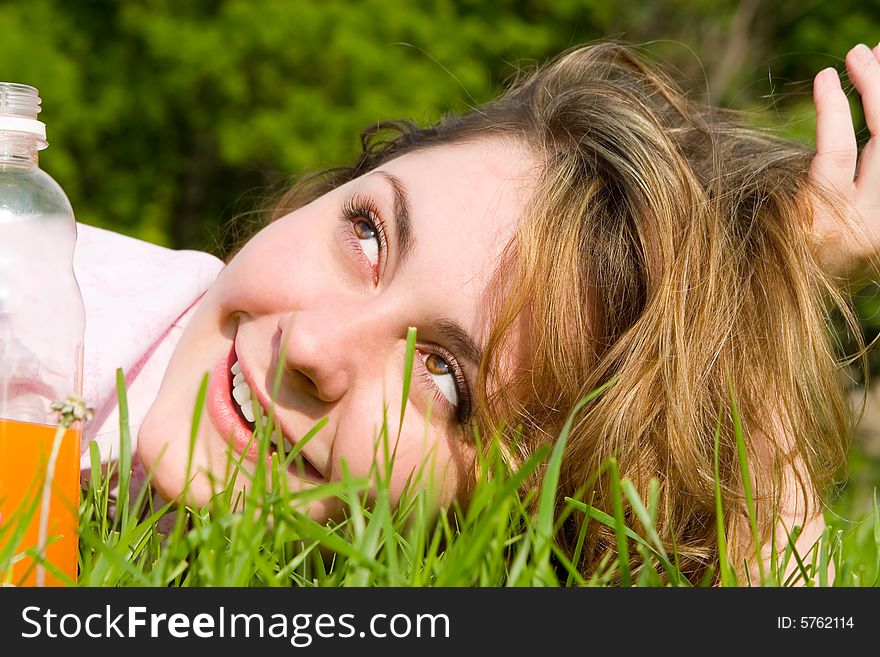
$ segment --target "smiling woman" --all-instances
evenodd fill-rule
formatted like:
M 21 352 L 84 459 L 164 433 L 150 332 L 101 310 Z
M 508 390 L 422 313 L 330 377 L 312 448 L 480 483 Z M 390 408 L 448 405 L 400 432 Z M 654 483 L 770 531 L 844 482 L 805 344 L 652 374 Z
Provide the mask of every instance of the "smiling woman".
M 154 478 L 159 490 L 169 497 L 179 494 L 185 476 L 187 441 L 166 441 L 167 435 L 187 435 L 193 407 L 180 401 L 195 399 L 203 371 L 212 370 L 207 406 L 211 422 L 203 425 L 196 444 L 193 501 L 204 504 L 212 494 L 210 472 L 222 481 L 230 444 L 253 467 L 258 452 L 251 440 L 255 404 L 273 415 L 286 440 L 293 446 L 322 417 L 328 424 L 301 450 L 306 472 L 289 471 L 291 489 L 298 490 L 303 481 L 339 481 L 343 461 L 353 476 L 369 476 L 376 451 L 374 443 L 385 406 L 400 408 L 407 329 L 417 327 L 414 382 L 396 449 L 390 492 L 396 500 L 412 474 L 430 456 L 444 504 L 465 492 L 473 466 L 473 448 L 466 436 L 482 342 L 489 331 L 486 292 L 504 247 L 511 241 L 531 188 L 536 164 L 530 151 L 509 140 L 488 139 L 445 145 L 396 157 L 267 225 L 233 257 L 202 300 L 179 343 L 158 396 L 139 432 L 140 457 L 150 466 L 167 449 Z M 338 518 L 342 508 L 335 500 L 323 500 L 309 510 L 314 519 Z M 269 397 L 284 346 L 279 394 L 273 405 Z
M 658 481 L 658 540 L 681 557 L 681 572 L 695 581 L 718 570 L 716 483 L 736 568 L 755 567 L 749 529 L 751 492 L 758 511 L 754 527 L 766 549 L 775 528 L 780 546 L 794 523 L 805 527 L 797 546 L 805 554 L 822 527 L 822 503 L 843 463 L 852 422 L 827 327 L 829 301 L 856 325 L 833 276 L 877 247 L 846 238 L 848 226 L 868 233 L 878 205 L 867 190 L 880 188 L 880 164 L 871 140 L 854 181 L 857 152 L 845 96 L 828 71 L 817 77 L 818 153 L 742 125 L 739 117 L 695 101 L 630 48 L 612 42 L 576 48 L 517 81 L 498 98 L 470 112 L 424 128 L 407 121 L 378 124 L 362 133 L 362 154 L 352 166 L 316 174 L 296 184 L 281 200 L 271 221 L 233 253 L 192 314 L 138 434 L 138 453 L 162 495 L 175 499 L 186 489 L 192 504 L 206 504 L 227 478 L 230 449 L 254 473 L 259 452 L 251 440 L 257 413 L 273 416 L 287 447 L 295 447 L 318 421 L 326 423 L 301 449 L 304 465 L 286 473 L 292 491 L 341 479 L 344 471 L 365 477 L 384 456 L 375 443 L 389 408 L 406 407 L 401 426 L 387 417 L 394 453 L 389 489 L 395 504 L 416 472 L 435 487 L 440 506 L 467 500 L 472 489 L 478 436 L 497 436 L 514 465 L 556 439 L 574 407 L 595 388 L 614 382 L 575 417 L 563 455 L 559 493 L 610 511 L 617 502 L 603 466 L 611 456 L 644 500 Z M 618 546 L 613 531 L 573 513 L 556 538 L 587 574 Z M 874 53 L 855 48 L 846 59 L 874 134 L 880 132 L 880 67 Z M 191 414 L 204 372 L 210 372 L 206 421 L 199 425 L 188 488 Z M 338 499 L 311 501 L 306 512 L 316 520 L 340 519 L 346 510 Z M 403 400 L 408 327 L 418 329 L 412 387 Z M 624 506 L 626 521 L 639 528 L 638 510 Z M 739 466 L 746 459 L 753 479 L 746 488 Z

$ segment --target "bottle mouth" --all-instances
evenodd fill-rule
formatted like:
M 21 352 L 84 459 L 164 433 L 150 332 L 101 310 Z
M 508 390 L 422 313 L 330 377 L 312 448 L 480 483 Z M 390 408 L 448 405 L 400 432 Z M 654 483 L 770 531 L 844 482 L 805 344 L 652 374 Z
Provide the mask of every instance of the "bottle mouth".
M 24 84 L 4 82 L 0 82 L 0 116 L 8 116 L 35 119 L 41 110 L 41 101 L 36 88 Z
M 41 100 L 37 89 L 25 84 L 6 82 L 0 82 L 0 131 L 22 132 L 35 135 L 44 143 L 46 137 L 45 124 L 36 119 L 41 110 Z

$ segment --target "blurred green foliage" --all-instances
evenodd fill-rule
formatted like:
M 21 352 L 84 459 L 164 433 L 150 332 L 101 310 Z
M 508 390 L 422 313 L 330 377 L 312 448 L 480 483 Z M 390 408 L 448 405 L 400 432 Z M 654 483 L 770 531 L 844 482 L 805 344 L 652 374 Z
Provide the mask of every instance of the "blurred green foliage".
M 519 67 L 540 62 L 572 45 L 607 36 L 648 43 L 648 50 L 676 66 L 685 82 L 707 91 L 712 102 L 748 108 L 772 108 L 774 121 L 790 136 L 810 140 L 812 131 L 809 80 L 822 66 L 841 65 L 841 57 L 855 42 L 877 40 L 880 4 L 855 0 L 834 2 L 669 0 L 614 3 L 604 0 L 434 0 L 414 3 L 403 0 L 139 0 L 9 0 L 0 2 L 0 79 L 37 85 L 43 98 L 50 143 L 41 163 L 66 189 L 80 220 L 178 248 L 197 248 L 223 254 L 221 226 L 239 214 L 260 210 L 289 179 L 310 170 L 346 163 L 357 153 L 359 130 L 376 120 L 409 117 L 424 123 L 490 98 Z
M 714 104 L 761 111 L 760 122 L 808 144 L 814 137 L 811 78 L 827 65 L 844 72 L 843 55 L 858 41 L 874 45 L 880 37 L 880 0 L 630 0 L 422 0 L 0 0 L 0 80 L 28 83 L 40 89 L 51 147 L 40 156 L 43 167 L 66 189 L 79 220 L 176 248 L 197 248 L 223 256 L 232 236 L 221 228 L 247 214 L 259 214 L 292 178 L 313 170 L 348 163 L 358 152 L 360 130 L 378 120 L 407 117 L 425 123 L 489 100 L 518 69 L 540 63 L 567 48 L 607 36 L 645 45 L 645 52 L 672 65 L 683 83 Z M 880 298 L 876 285 L 861 292 L 858 307 L 867 339 L 880 333 Z M 860 139 L 867 139 L 856 95 L 851 92 Z M 875 458 L 867 480 L 876 481 L 880 468 Z M 874 370 L 880 370 L 880 350 L 874 349 Z

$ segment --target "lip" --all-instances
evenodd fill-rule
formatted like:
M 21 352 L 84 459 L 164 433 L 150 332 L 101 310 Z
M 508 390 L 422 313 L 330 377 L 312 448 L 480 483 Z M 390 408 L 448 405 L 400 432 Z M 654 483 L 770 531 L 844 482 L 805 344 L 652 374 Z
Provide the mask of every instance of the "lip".
M 227 356 L 219 361 L 212 371 L 206 397 L 208 412 L 216 428 L 223 437 L 230 442 L 235 451 L 243 455 L 246 460 L 256 463 L 259 453 L 258 446 L 252 436 L 252 431 L 240 416 L 230 395 L 231 383 L 231 367 L 237 360 L 234 343 Z M 316 482 L 323 482 L 327 480 L 303 454 L 303 466 L 301 474 L 295 461 L 290 464 L 288 471 L 295 478 Z M 251 383 L 251 379 L 243 372 L 253 394 L 264 409 L 268 408 L 262 395 Z M 288 434 L 280 427 L 284 436 L 293 443 Z M 271 464 L 271 455 L 268 455 L 267 462 Z M 275 425 L 279 425 L 276 418 Z
M 211 419 L 222 436 L 231 442 L 236 451 L 243 454 L 248 460 L 255 462 L 258 455 L 257 447 L 251 439 L 252 433 L 250 429 L 239 416 L 228 393 L 231 383 L 230 369 L 235 360 L 235 351 L 231 348 L 229 354 L 218 362 L 211 373 L 206 402 Z M 252 443 L 249 448 L 247 443 Z

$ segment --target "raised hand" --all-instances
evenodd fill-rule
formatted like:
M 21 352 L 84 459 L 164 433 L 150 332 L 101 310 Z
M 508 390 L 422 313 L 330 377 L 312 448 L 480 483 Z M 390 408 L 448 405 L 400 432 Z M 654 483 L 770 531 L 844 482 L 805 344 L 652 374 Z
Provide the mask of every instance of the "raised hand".
M 820 256 L 828 272 L 854 281 L 866 275 L 870 257 L 880 257 L 880 44 L 872 50 L 860 43 L 846 54 L 846 65 L 849 77 L 861 97 L 870 138 L 859 155 L 849 104 L 835 69 L 829 68 L 820 72 L 814 79 L 814 101 L 817 112 L 817 152 L 810 169 L 810 179 L 828 192 L 844 211 L 846 216 L 842 217 L 820 198 L 817 203 L 813 223 L 813 234 L 820 247 Z

